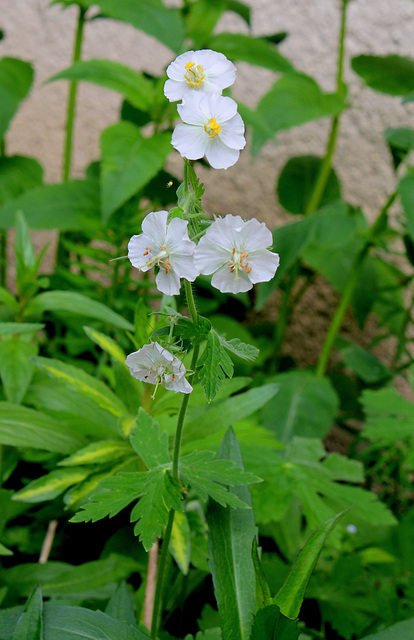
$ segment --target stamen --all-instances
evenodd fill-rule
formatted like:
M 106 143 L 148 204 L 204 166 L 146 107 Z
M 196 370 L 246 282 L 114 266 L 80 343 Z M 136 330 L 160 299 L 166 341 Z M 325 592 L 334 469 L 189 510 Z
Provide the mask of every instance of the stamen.
M 143 254 L 143 256 L 149 255 L 150 252 L 151 254 L 152 249 L 147 247 L 146 246 L 146 250 Z
M 233 257 L 235 253 L 235 248 L 233 248 L 232 253 Z
M 170 262 L 168 260 L 163 263 L 165 269 L 165 273 L 168 274 L 168 273 L 171 268 Z
M 213 138 L 217 136 L 220 132 L 221 131 L 221 127 L 219 123 L 217 123 L 215 118 L 214 117 L 207 121 L 209 122 L 204 124 L 204 129 L 208 134 L 209 138 Z
M 195 65 L 195 63 L 190 61 L 185 66 L 185 68 L 188 72 L 188 74 L 184 74 L 184 77 L 188 85 L 197 89 L 199 89 L 203 83 L 205 76 L 203 68 L 200 64 Z

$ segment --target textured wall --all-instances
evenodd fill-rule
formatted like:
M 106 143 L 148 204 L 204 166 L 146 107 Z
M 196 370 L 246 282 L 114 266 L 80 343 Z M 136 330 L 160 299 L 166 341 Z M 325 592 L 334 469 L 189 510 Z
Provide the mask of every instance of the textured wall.
M 0 55 L 13 55 L 32 61 L 36 70 L 36 86 L 29 99 L 24 103 L 8 135 L 8 152 L 32 154 L 45 165 L 47 181 L 59 181 L 67 84 L 63 81 L 47 85 L 43 84 L 46 79 L 70 63 L 76 9 L 72 6 L 65 10 L 58 6 L 48 7 L 48 0 L 0 0 L 0 20 L 7 37 L 0 44 Z M 368 89 L 362 90 L 360 80 L 347 66 L 346 78 L 351 84 L 352 107 L 343 117 L 335 163 L 344 187 L 345 197 L 354 203 L 361 203 L 372 216 L 393 187 L 393 177 L 381 133 L 386 127 L 409 124 L 414 114 L 414 105 L 401 106 L 400 100 L 377 94 Z M 206 206 L 214 213 L 230 212 L 257 216 L 275 224 L 286 217 L 278 211 L 274 195 L 274 185 L 277 174 L 290 156 L 313 152 L 322 154 L 328 130 L 328 121 L 320 121 L 280 134 L 278 146 L 268 143 L 253 163 L 246 150 L 240 161 L 227 171 L 202 172 L 207 188 Z M 259 35 L 285 30 L 290 34 L 280 47 L 299 69 L 315 76 L 325 90 L 333 90 L 335 82 L 336 40 L 339 21 L 339 0 L 251 0 L 253 33 Z M 347 47 L 348 57 L 362 53 L 397 53 L 414 56 L 414 4 L 412 0 L 353 0 L 349 7 Z M 86 25 L 83 56 L 113 59 L 150 72 L 160 73 L 171 59 L 171 53 L 153 39 L 128 26 L 108 20 Z M 97 157 L 100 130 L 117 120 L 120 98 L 118 94 L 84 83 L 79 92 L 78 117 L 75 135 L 74 174 L 80 176 L 88 162 Z M 271 72 L 239 63 L 238 75 L 233 97 L 242 99 L 253 106 L 277 77 Z M 246 25 L 235 14 L 227 14 L 220 24 L 220 29 L 246 31 Z M 172 159 L 172 165 L 181 166 L 177 159 Z

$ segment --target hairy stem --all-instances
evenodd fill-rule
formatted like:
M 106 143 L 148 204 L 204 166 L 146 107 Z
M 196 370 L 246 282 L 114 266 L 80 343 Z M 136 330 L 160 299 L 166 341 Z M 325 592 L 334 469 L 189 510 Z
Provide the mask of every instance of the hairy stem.
M 171 508 L 167 525 L 163 540 L 159 562 L 151 627 L 151 635 L 154 640 L 157 636 L 160 616 L 162 608 L 166 568 L 168 557 L 168 551 L 175 511 Z M 179 481 L 179 475 L 178 471 L 180 451 L 185 417 L 189 401 L 190 394 L 183 394 L 183 398 L 181 404 L 178 416 L 173 448 L 172 475 L 173 479 L 177 482 Z M 187 298 L 187 302 L 191 317 L 194 323 L 198 323 L 198 316 L 193 295 L 191 284 L 185 279 L 185 289 Z M 189 383 L 192 384 L 195 374 L 195 370 L 199 353 L 199 345 L 194 345 L 190 368 L 191 372 L 188 378 Z

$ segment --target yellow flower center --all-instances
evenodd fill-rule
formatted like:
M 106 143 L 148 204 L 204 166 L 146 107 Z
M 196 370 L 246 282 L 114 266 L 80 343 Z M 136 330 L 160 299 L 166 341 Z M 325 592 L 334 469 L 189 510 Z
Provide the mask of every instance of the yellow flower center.
M 183 75 L 186 80 L 188 85 L 196 89 L 199 89 L 203 83 L 205 76 L 203 68 L 200 64 L 197 65 L 193 62 L 188 62 L 185 66 L 187 73 Z
M 215 118 L 214 117 L 207 121 L 209 122 L 204 124 L 204 129 L 208 134 L 209 138 L 213 138 L 217 136 L 220 132 L 221 131 L 221 127 L 219 123 L 217 123 Z

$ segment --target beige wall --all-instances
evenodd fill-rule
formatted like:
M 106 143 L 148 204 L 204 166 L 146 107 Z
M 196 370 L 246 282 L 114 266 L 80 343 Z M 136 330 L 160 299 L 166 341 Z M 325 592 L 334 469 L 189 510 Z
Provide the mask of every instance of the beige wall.
M 63 81 L 44 86 L 44 81 L 70 63 L 76 9 L 72 6 L 65 10 L 58 6 L 48 7 L 48 0 L 0 0 L 0 21 L 7 37 L 0 44 L 0 55 L 18 56 L 33 62 L 36 70 L 36 87 L 15 118 L 7 139 L 9 153 L 26 153 L 36 157 L 45 165 L 47 181 L 59 181 L 67 84 Z M 413 124 L 414 104 L 402 106 L 399 99 L 380 95 L 361 87 L 361 82 L 347 66 L 346 78 L 351 84 L 352 107 L 343 117 L 335 164 L 344 186 L 344 196 L 353 203 L 361 203 L 372 216 L 393 187 L 394 179 L 381 133 L 386 127 Z M 275 178 L 290 155 L 323 152 L 329 122 L 320 121 L 280 134 L 278 146 L 268 143 L 253 163 L 247 149 L 238 163 L 227 171 L 202 171 L 207 189 L 205 204 L 214 213 L 232 212 L 247 216 L 255 215 L 274 224 L 287 218 L 278 211 L 274 195 Z M 280 49 L 300 69 L 315 76 L 325 90 L 335 89 L 336 37 L 339 21 L 339 0 L 251 0 L 253 33 L 259 35 L 286 30 L 290 34 Z M 380 54 L 393 52 L 414 57 L 414 0 L 353 0 L 349 6 L 348 57 L 364 52 Z M 83 56 L 114 59 L 152 73 L 160 73 L 172 57 L 171 52 L 153 39 L 126 25 L 107 20 L 86 24 Z M 84 83 L 80 88 L 75 142 L 74 175 L 81 176 L 85 166 L 98 155 L 99 136 L 102 129 L 117 120 L 120 98 L 118 94 Z M 240 63 L 233 96 L 254 105 L 276 78 L 272 72 Z M 246 31 L 244 22 L 233 14 L 227 14 L 219 25 L 221 29 Z M 180 170 L 181 165 L 178 159 L 170 161 Z

